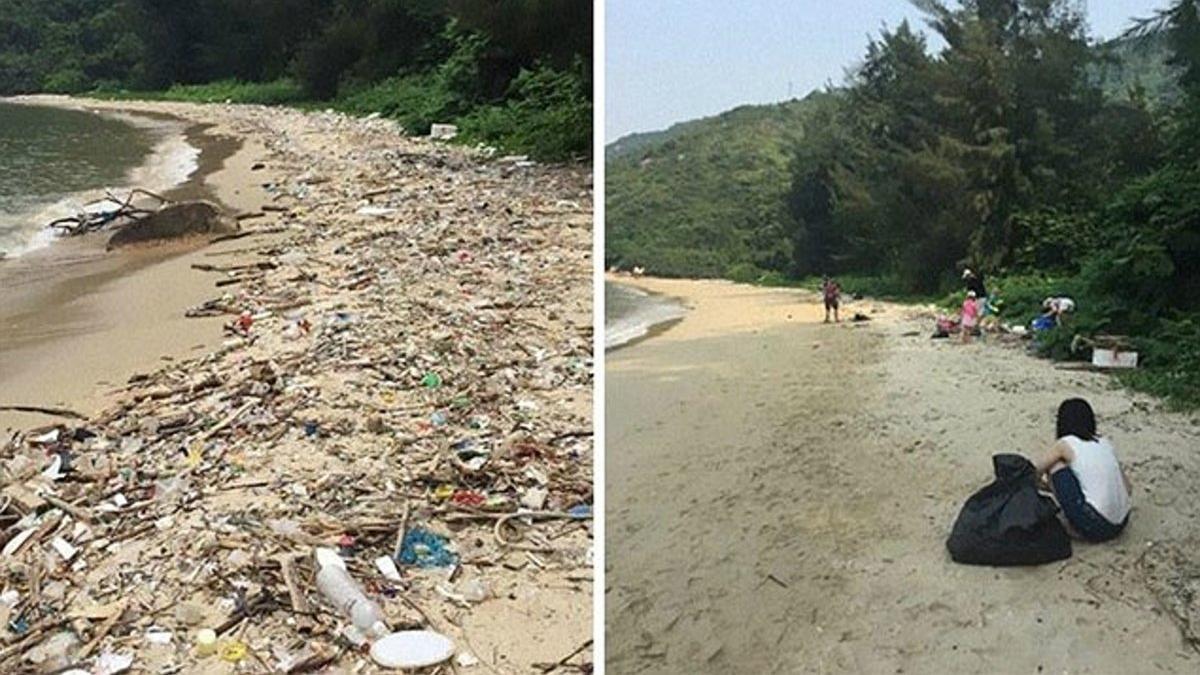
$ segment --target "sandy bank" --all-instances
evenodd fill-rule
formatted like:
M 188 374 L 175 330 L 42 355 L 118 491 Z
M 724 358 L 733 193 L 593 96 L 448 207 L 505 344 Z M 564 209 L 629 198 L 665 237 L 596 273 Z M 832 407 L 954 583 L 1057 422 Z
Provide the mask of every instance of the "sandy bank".
M 824 326 L 815 294 L 704 282 L 643 279 L 636 284 L 683 299 L 693 308 L 683 320 L 653 339 L 610 353 L 607 360 L 607 655 L 612 672 L 1023 673 L 1196 672 L 1200 659 L 1181 637 L 1197 614 L 1190 592 L 1198 575 L 1193 562 L 1200 525 L 1193 487 L 1200 472 L 1200 430 L 1192 417 L 1159 411 L 1153 400 L 1113 388 L 1103 375 L 1058 370 L 1015 349 L 929 340 L 930 322 L 914 309 L 868 301 L 849 304 L 846 313 L 863 312 L 873 321 Z M 1053 437 L 1053 413 L 1061 398 L 1079 395 L 1091 400 L 1135 482 L 1133 523 L 1122 538 L 1109 546 L 1076 545 L 1074 557 L 1059 565 L 1017 569 L 974 568 L 953 564 L 945 550 L 945 537 L 964 499 L 991 479 L 990 455 L 1001 452 L 1040 452 Z

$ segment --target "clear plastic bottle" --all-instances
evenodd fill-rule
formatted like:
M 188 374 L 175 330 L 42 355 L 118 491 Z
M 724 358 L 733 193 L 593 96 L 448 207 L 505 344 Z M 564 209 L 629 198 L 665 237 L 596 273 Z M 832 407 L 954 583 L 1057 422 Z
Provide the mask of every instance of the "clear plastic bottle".
M 390 630 L 385 622 L 381 608 L 367 596 L 357 582 L 353 579 L 345 568 L 335 565 L 324 565 L 319 570 L 316 581 L 318 589 L 331 604 L 345 615 L 362 634 L 370 638 L 379 638 L 389 634 Z

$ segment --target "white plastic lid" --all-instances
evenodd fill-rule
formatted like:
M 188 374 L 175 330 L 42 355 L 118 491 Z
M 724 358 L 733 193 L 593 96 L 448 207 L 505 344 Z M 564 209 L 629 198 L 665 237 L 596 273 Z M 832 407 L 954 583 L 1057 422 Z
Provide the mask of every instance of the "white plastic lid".
M 386 636 L 374 642 L 370 651 L 371 658 L 381 666 L 389 668 L 412 669 L 431 666 L 444 662 L 453 656 L 454 644 L 450 639 L 440 634 L 429 631 L 401 631 Z
M 345 571 L 346 566 L 344 561 L 339 554 L 335 550 L 328 548 L 315 548 L 315 558 L 319 568 L 330 566 L 339 567 Z

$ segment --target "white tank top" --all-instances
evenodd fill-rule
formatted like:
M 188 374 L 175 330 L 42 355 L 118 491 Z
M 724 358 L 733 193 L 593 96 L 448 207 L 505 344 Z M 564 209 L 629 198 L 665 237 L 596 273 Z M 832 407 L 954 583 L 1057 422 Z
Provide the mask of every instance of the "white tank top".
M 1086 441 L 1074 436 L 1067 436 L 1062 439 L 1070 446 L 1074 454 L 1074 459 L 1068 464 L 1079 482 L 1086 501 L 1111 523 L 1116 524 L 1122 523 L 1130 511 L 1130 502 L 1113 446 L 1106 438 L 1101 437 L 1094 441 Z

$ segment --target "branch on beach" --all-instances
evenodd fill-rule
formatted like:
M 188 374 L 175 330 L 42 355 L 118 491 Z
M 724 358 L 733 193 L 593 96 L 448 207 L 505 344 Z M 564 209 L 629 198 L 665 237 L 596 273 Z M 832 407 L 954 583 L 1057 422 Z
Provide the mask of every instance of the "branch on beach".
M 122 199 L 108 191 L 104 198 L 85 203 L 81 211 L 75 215 L 56 219 L 45 227 L 58 230 L 61 236 L 75 236 L 100 230 L 118 221 L 135 222 L 154 214 L 158 209 L 149 209 L 136 206 L 133 201 L 139 196 L 147 197 L 157 201 L 160 207 L 171 201 L 156 193 L 140 188 L 134 188 Z
M 10 405 L 8 406 L 0 406 L 0 412 L 17 412 L 34 413 L 68 418 L 86 421 L 87 417 L 79 413 L 67 409 L 32 406 Z

